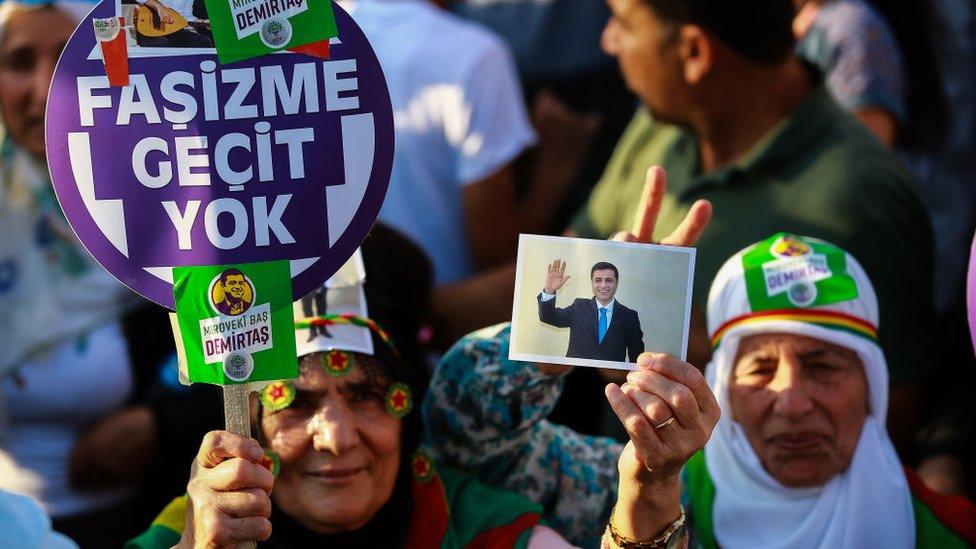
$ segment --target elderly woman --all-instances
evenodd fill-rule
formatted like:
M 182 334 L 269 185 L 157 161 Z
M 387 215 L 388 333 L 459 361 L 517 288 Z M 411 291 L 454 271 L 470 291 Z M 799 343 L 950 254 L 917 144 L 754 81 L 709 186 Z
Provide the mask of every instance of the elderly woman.
M 374 230 L 363 249 L 369 276 L 365 288 L 371 318 L 322 316 L 296 318 L 300 378 L 270 384 L 251 399 L 252 439 L 220 431 L 207 434 L 194 461 L 186 496 L 175 499 L 144 534 L 130 542 L 129 547 L 229 547 L 245 541 L 260 541 L 267 547 L 502 547 L 559 548 L 569 546 L 552 530 L 540 524 L 540 508 L 515 494 L 493 489 L 456 470 L 438 466 L 419 445 L 423 431 L 418 405 L 425 388 L 415 339 L 429 286 L 418 281 L 431 271 L 402 252 L 422 253 L 394 232 Z M 326 301 L 326 313 L 334 302 L 349 303 L 334 287 L 313 297 L 313 301 Z M 347 335 L 357 331 L 371 341 L 373 352 L 364 352 L 363 339 Z
M 446 356 L 432 382 L 430 403 L 425 405 L 431 437 L 451 440 L 440 446 L 441 458 L 474 467 L 485 481 L 499 483 L 526 495 L 557 516 L 550 522 L 573 542 L 591 541 L 602 533 L 604 546 L 614 547 L 655 540 L 679 545 L 686 536 L 702 547 L 965 547 L 976 542 L 976 508 L 965 500 L 937 495 L 926 489 L 911 470 L 901 466 L 883 425 L 887 406 L 887 367 L 877 341 L 878 305 L 870 282 L 855 258 L 826 242 L 781 234 L 741 251 L 721 268 L 709 296 L 708 322 L 716 352 L 705 372 L 722 414 L 703 452 L 693 451 L 713 411 L 701 391 L 702 380 L 670 357 L 645 353 L 623 387 L 608 386 L 607 396 L 632 437 L 619 459 L 619 487 L 612 470 L 620 445 L 583 436 L 543 421 L 559 393 L 559 378 L 507 359 L 507 328 L 467 339 Z M 498 476 L 502 462 L 521 472 L 520 476 Z M 585 517 L 610 518 L 606 524 Z M 505 411 L 519 410 L 518 418 Z

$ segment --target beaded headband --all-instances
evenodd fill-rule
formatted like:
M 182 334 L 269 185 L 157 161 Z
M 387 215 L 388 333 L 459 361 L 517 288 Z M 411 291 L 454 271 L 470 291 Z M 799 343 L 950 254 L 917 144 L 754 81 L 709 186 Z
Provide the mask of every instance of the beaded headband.
M 866 320 L 835 311 L 810 309 L 784 309 L 755 312 L 731 319 L 717 329 L 711 338 L 712 349 L 717 349 L 725 336 L 731 329 L 738 326 L 758 323 L 782 321 L 796 321 L 815 325 L 825 328 L 847 332 L 859 336 L 877 344 L 877 328 Z
M 353 325 L 370 329 L 376 335 L 399 357 L 399 353 L 393 341 L 387 332 L 372 319 L 355 315 L 350 313 L 342 314 L 330 314 L 313 317 L 308 317 L 294 320 L 296 329 L 306 329 L 316 326 L 349 325 Z

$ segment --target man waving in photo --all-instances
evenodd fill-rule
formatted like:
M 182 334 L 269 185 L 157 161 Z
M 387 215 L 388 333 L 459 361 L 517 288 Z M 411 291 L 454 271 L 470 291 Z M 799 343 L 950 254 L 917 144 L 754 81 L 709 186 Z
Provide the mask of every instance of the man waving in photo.
M 570 339 L 566 356 L 572 358 L 593 359 L 620 362 L 636 362 L 638 355 L 644 351 L 643 336 L 637 311 L 626 307 L 614 299 L 619 284 L 619 272 L 616 266 L 607 262 L 597 262 L 591 269 L 591 283 L 594 297 L 589 299 L 577 298 L 569 307 L 559 308 L 555 306 L 556 293 L 571 277 L 566 275 L 566 262 L 557 259 L 548 266 L 544 290 L 538 295 L 539 317 L 541 322 L 557 327 L 570 329 Z

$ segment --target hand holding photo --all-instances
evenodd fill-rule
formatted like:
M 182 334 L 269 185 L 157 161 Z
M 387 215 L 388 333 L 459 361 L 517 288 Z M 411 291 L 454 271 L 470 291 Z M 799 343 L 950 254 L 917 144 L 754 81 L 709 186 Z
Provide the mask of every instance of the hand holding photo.
M 652 350 L 684 358 L 686 352 L 695 249 L 635 243 L 527 235 L 520 235 L 510 357 L 516 360 L 631 370 L 641 352 Z

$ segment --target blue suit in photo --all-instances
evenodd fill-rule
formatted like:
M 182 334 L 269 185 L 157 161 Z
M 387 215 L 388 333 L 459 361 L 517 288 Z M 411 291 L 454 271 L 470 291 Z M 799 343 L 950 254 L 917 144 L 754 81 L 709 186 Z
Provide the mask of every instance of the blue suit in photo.
M 614 303 L 612 317 L 602 343 L 599 339 L 598 308 L 595 298 L 586 299 L 578 298 L 569 307 L 559 308 L 555 306 L 556 298 L 543 302 L 541 294 L 537 297 L 540 321 L 555 327 L 570 329 L 570 338 L 566 356 L 572 358 L 593 359 L 610 361 L 635 363 L 640 353 L 644 351 L 643 335 L 637 311 L 626 307 L 618 301 Z

